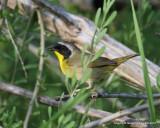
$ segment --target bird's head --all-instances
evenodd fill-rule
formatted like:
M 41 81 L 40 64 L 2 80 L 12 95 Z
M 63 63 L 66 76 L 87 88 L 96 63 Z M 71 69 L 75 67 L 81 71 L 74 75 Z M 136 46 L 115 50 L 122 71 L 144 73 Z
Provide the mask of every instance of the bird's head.
M 72 54 L 74 47 L 72 44 L 68 43 L 59 42 L 53 45 L 48 48 L 49 51 L 53 51 L 55 55 L 56 55 L 59 60 L 62 59 L 68 59 Z

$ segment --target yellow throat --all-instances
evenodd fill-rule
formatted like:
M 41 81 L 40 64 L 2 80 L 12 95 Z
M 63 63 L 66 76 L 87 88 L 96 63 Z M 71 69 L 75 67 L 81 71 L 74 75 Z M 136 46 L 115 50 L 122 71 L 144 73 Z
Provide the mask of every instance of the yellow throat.
M 59 62 L 60 68 L 63 74 L 66 75 L 70 75 L 68 74 L 70 70 L 70 68 L 66 60 L 65 60 L 63 55 L 56 51 L 54 51 L 55 55 L 56 55 Z

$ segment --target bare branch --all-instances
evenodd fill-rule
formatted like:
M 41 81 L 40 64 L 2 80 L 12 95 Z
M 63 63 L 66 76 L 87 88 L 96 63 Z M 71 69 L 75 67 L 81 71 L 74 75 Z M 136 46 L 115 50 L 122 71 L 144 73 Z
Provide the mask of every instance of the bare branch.
M 145 94 L 130 93 L 109 93 L 105 92 L 101 93 L 102 92 L 97 92 L 97 95 L 94 97 L 92 97 L 92 94 L 89 98 L 96 100 L 94 99 L 99 98 L 124 98 L 127 99 L 125 98 L 130 99 L 147 99 L 147 95 Z M 71 97 L 69 95 L 65 95 L 62 97 L 58 97 L 60 96 L 55 97 L 55 100 L 60 101 L 58 100 L 63 100 L 64 101 L 69 99 Z M 160 94 L 159 93 L 155 93 L 154 95 L 153 93 L 153 96 L 156 100 L 156 98 L 160 98 Z
M 33 95 L 29 104 L 28 110 L 24 121 L 23 128 L 28 128 L 28 124 L 30 116 L 31 115 L 34 103 L 37 97 L 37 93 L 38 94 L 41 83 L 43 69 L 44 61 L 44 57 L 45 41 L 44 36 L 45 34 L 43 20 L 41 14 L 39 10 L 37 10 L 38 19 L 40 26 L 41 33 L 40 38 L 41 36 L 40 45 L 40 57 L 38 70 L 37 74 L 37 78 L 34 90 Z
M 147 99 L 147 95 L 145 94 L 130 93 L 98 93 L 97 98 L 123 98 L 138 99 Z M 160 98 L 160 94 L 158 92 L 157 94 L 153 94 L 153 97 L 156 98 Z

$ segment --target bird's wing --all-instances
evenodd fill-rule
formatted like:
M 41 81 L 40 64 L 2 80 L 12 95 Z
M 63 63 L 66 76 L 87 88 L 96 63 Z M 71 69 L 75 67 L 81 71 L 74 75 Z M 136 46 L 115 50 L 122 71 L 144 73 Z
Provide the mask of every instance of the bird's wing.
M 91 68 L 98 68 L 108 66 L 117 66 L 118 65 L 116 61 L 108 59 L 108 58 L 101 57 L 97 59 L 98 60 L 93 61 L 90 63 L 89 63 L 88 67 Z
M 112 60 L 104 57 L 100 57 L 100 58 L 90 63 L 88 67 L 93 68 L 103 67 L 108 66 L 116 66 L 114 67 L 121 65 L 119 64 L 123 63 L 132 58 L 138 56 L 137 54 L 131 54 L 133 55 L 129 55 L 117 58 L 113 59 Z

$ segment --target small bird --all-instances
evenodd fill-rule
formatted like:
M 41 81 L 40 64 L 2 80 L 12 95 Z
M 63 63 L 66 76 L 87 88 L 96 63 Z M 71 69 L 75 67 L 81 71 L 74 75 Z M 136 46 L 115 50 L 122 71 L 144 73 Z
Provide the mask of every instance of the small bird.
M 90 77 L 89 78 L 86 82 L 89 84 L 88 88 L 91 88 L 93 84 L 93 83 L 97 83 L 102 81 L 109 77 L 109 74 L 111 74 L 115 68 L 116 68 L 121 64 L 128 60 L 129 59 L 134 57 L 138 55 L 136 54 L 134 54 L 118 58 L 114 59 L 110 59 L 103 57 L 99 57 L 98 59 L 94 60 L 90 59 L 90 62 L 87 64 L 83 65 L 81 57 L 82 53 L 83 52 L 72 43 L 66 42 L 58 42 L 58 43 L 51 46 L 48 49 L 53 52 L 56 56 L 59 62 L 59 65 L 61 70 L 64 75 L 70 78 L 72 78 L 74 74 L 76 76 L 77 80 L 81 80 L 81 79 L 86 71 L 90 73 Z M 91 54 L 89 53 L 84 53 L 84 56 L 89 59 L 90 57 L 91 59 Z

